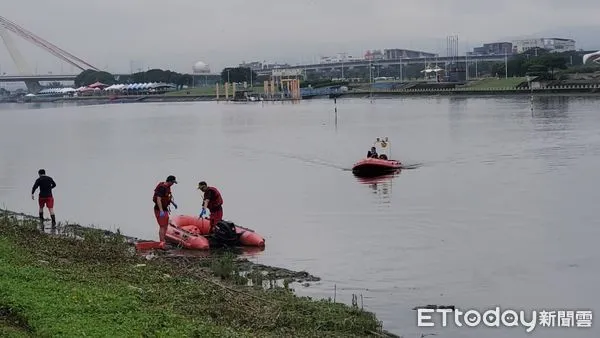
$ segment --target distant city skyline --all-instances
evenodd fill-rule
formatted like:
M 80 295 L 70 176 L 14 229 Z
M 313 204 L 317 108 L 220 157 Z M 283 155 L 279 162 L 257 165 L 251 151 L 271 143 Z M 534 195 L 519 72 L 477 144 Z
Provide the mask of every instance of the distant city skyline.
M 446 56 L 447 52 L 446 45 L 446 38 L 441 42 L 437 41 L 440 49 L 420 50 L 395 46 L 375 48 L 360 50 L 355 47 L 356 53 L 352 53 L 343 51 L 329 54 L 321 53 L 314 54 L 312 57 L 301 57 L 300 59 L 276 60 L 272 59 L 256 60 L 241 60 L 234 64 L 229 64 L 216 68 L 210 64 L 207 60 L 195 60 L 206 62 L 210 68 L 212 73 L 219 73 L 224 67 L 235 67 L 242 63 L 261 62 L 272 64 L 285 64 L 294 65 L 303 64 L 320 63 L 323 58 L 331 57 L 332 58 L 341 55 L 355 59 L 363 59 L 368 51 L 379 51 L 383 52 L 387 49 L 404 49 L 427 53 L 437 54 L 440 56 Z M 166 66 L 156 66 L 149 63 L 145 63 L 144 60 L 128 60 L 129 68 L 95 65 L 102 70 L 106 70 L 113 73 L 127 73 L 140 71 L 144 71 L 154 68 L 169 69 L 184 73 L 193 73 L 192 67 L 195 62 L 189 65 L 177 68 Z M 32 64 L 28 62 L 35 74 L 44 74 L 48 73 L 57 74 L 76 74 L 80 72 L 76 67 L 67 64 L 46 52 L 41 52 L 47 54 L 47 56 L 43 56 L 44 64 L 48 65 L 48 59 L 50 59 L 50 63 L 56 63 L 50 68 L 40 69 L 38 63 Z M 459 55 L 463 55 L 466 53 L 472 53 L 474 49 L 488 43 L 498 43 L 507 42 L 512 43 L 517 39 L 492 40 L 470 45 L 462 44 L 466 45 L 463 51 L 460 47 L 461 44 L 459 35 Z M 18 73 L 12 59 L 2 58 L 4 65 L 0 62 L 0 73 L 14 74 Z M 576 41 L 576 50 L 583 49 L 578 44 L 577 39 L 572 39 Z M 21 49 L 22 43 L 19 43 L 19 49 Z M 1 48 L 6 49 L 4 45 Z M 543 36 L 548 38 L 551 36 Z
M 204 2 L 177 0 L 164 4 L 138 0 L 123 1 L 105 0 L 99 3 L 68 0 L 41 1 L 37 0 L 10 1 L 2 15 L 36 34 L 102 69 L 117 73 L 126 73 L 140 69 L 159 68 L 188 73 L 196 61 L 205 61 L 213 72 L 244 62 L 261 61 L 295 64 L 317 62 L 320 57 L 344 52 L 360 58 L 366 50 L 393 48 L 417 50 L 445 55 L 447 35 L 459 35 L 459 49 L 460 55 L 484 43 L 508 41 L 526 37 L 555 37 L 576 39 L 578 49 L 600 49 L 596 13 L 600 12 L 600 3 L 589 0 L 578 1 L 577 6 L 556 0 L 540 0 L 532 3 L 509 0 L 495 3 L 492 16 L 489 5 L 474 0 L 412 1 L 375 0 L 371 2 L 352 0 L 330 0 L 323 2 L 282 3 L 265 0 Z M 28 42 L 15 37 L 15 42 L 32 70 L 56 73 L 78 73 L 75 69 Z M 17 73 L 14 63 L 3 44 L 0 48 L 0 72 Z

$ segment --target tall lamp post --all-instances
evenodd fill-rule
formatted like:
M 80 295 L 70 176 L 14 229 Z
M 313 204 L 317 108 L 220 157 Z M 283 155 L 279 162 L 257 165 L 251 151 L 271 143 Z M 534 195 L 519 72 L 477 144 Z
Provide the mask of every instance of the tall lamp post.
M 507 56 L 507 52 L 506 48 L 504 48 L 505 54 L 504 52 L 505 56 L 505 78 L 508 78 L 508 69 Z

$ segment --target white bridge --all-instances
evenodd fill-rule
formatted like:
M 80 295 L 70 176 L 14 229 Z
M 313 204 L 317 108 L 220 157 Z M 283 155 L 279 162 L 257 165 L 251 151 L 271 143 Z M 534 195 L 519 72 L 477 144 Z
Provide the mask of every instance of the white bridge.
M 593 63 L 600 64 L 600 51 L 597 52 L 586 54 L 583 56 L 583 64 Z
M 34 75 L 25 59 L 17 48 L 9 32 L 11 32 L 22 38 L 31 42 L 45 50 L 56 57 L 83 71 L 89 69 L 96 70 L 100 70 L 81 59 L 49 42 L 45 40 L 13 22 L 1 16 L 0 17 L 0 35 L 8 51 L 20 74 L 16 76 L 8 76 L 0 77 L 0 80 L 6 81 L 19 80 L 24 81 L 30 93 L 38 93 L 42 88 L 39 82 L 41 80 L 53 80 L 74 79 L 76 75 Z

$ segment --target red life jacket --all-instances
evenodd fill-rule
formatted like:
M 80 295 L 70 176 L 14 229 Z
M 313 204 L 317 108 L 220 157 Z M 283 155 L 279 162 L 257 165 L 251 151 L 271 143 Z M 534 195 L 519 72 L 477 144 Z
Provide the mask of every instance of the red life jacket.
M 167 210 L 171 201 L 172 196 L 171 193 L 170 186 L 165 183 L 167 182 L 160 182 L 156 187 L 154 191 L 153 199 L 153 203 L 154 201 L 156 207 L 158 207 L 157 201 L 157 197 L 162 197 L 161 202 L 163 210 Z M 167 192 L 167 196 L 163 197 L 158 195 L 158 190 L 161 186 L 165 188 Z
M 214 198 L 210 199 L 208 204 L 207 207 L 208 207 L 209 211 L 217 209 L 222 206 L 223 202 L 223 201 L 222 197 L 220 193 L 216 188 L 212 187 L 208 187 L 206 191 L 210 190 L 213 192 Z

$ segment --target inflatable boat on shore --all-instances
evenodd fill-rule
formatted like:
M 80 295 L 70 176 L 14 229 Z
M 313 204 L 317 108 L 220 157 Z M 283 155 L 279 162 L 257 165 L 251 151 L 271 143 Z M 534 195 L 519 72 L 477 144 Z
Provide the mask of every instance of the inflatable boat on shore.
M 382 152 L 376 157 L 368 157 L 354 164 L 352 171 L 355 176 L 364 177 L 372 177 L 394 173 L 402 168 L 401 162 L 389 159 L 391 156 L 391 146 L 387 137 L 385 139 L 381 138 L 377 138 L 373 145 L 377 149 L 378 145 Z M 389 154 L 384 154 L 386 149 Z
M 208 250 L 213 248 L 226 247 L 265 247 L 265 241 L 263 237 L 252 230 L 235 224 L 225 220 L 220 221 L 215 227 L 215 231 L 210 234 L 210 220 L 203 218 L 198 218 L 197 216 L 181 215 L 175 215 L 170 218 L 169 223 L 165 237 L 166 242 L 191 250 Z M 140 242 L 135 245 L 138 250 L 143 250 L 159 248 L 164 249 L 165 245 L 158 242 Z

